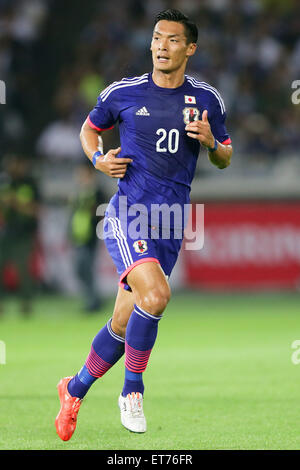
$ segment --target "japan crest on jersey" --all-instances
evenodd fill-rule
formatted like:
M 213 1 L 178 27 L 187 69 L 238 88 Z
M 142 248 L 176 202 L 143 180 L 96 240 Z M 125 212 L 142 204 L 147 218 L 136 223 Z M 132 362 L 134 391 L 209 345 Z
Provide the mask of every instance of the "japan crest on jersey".
M 144 240 L 138 240 L 133 243 L 133 246 L 136 252 L 142 254 L 146 252 L 148 248 L 147 246 L 147 242 Z
M 191 122 L 199 120 L 200 110 L 199 112 L 198 108 L 192 107 L 187 107 L 183 109 L 183 114 L 184 118 L 183 119 L 185 124 L 189 124 Z

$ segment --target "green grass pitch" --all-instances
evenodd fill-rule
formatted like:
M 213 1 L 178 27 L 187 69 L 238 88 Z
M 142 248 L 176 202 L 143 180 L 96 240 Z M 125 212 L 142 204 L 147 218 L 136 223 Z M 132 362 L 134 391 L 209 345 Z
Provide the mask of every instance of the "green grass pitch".
M 113 307 L 113 299 L 100 314 L 87 316 L 79 312 L 79 300 L 57 297 L 41 297 L 36 300 L 35 311 L 31 318 L 25 319 L 18 315 L 18 303 L 13 299 L 8 301 L 6 311 L 0 321 L 0 338 L 6 345 L 6 364 L 0 365 L 0 449 L 56 450 L 65 449 L 147 450 L 256 449 L 300 449 L 299 399 L 300 395 L 300 364 L 296 365 L 291 361 L 293 340 L 300 339 L 300 299 L 297 293 L 249 294 L 178 293 L 174 295 L 159 325 L 158 337 L 144 376 L 145 388 L 144 408 L 148 426 L 148 432 L 141 435 L 130 433 L 121 426 L 117 401 L 122 386 L 124 363 L 123 359 L 92 386 L 80 410 L 76 432 L 70 441 L 62 442 L 55 433 L 54 420 L 59 408 L 56 385 L 61 377 L 76 373 L 86 359 L 93 337 L 109 318 Z

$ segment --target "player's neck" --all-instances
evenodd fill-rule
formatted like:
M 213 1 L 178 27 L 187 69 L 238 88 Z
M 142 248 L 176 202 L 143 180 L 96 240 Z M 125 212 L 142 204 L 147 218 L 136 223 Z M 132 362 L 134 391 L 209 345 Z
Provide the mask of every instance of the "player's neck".
M 157 86 L 165 88 L 177 88 L 181 86 L 184 82 L 185 78 L 184 73 L 182 70 L 175 71 L 170 73 L 166 73 L 156 69 L 153 69 L 152 78 L 153 81 Z

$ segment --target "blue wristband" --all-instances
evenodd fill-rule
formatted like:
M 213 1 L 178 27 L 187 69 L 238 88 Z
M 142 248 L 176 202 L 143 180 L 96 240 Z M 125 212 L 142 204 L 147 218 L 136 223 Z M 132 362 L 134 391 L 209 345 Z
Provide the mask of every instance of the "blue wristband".
M 99 157 L 103 155 L 103 153 L 99 151 L 97 151 L 93 154 L 92 161 L 93 165 L 95 166 L 97 161 Z
M 210 152 L 214 152 L 216 151 L 218 146 L 218 142 L 217 139 L 215 139 L 214 146 L 213 148 L 207 147 L 207 150 Z

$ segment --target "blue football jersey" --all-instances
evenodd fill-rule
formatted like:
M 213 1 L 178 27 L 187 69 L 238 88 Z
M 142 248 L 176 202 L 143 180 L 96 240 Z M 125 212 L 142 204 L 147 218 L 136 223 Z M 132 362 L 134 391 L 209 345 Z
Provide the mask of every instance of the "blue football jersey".
M 130 157 L 134 161 L 128 165 L 126 175 L 118 181 L 118 191 L 110 201 L 117 209 L 119 196 L 127 196 L 128 205 L 142 204 L 150 215 L 153 205 L 167 204 L 170 206 L 174 204 L 184 205 L 189 203 L 191 186 L 195 171 L 200 145 L 198 141 L 187 136 L 185 125 L 194 120 L 200 119 L 204 110 L 208 110 L 208 118 L 213 135 L 219 142 L 227 144 L 231 142 L 225 126 L 226 113 L 224 103 L 218 91 L 207 83 L 198 81 L 186 74 L 184 83 L 179 87 L 174 89 L 158 87 L 153 81 L 151 72 L 138 77 L 126 78 L 113 83 L 100 93 L 96 106 L 89 114 L 88 121 L 90 126 L 100 131 L 111 128 L 118 122 L 119 127 L 121 152 L 118 157 Z

